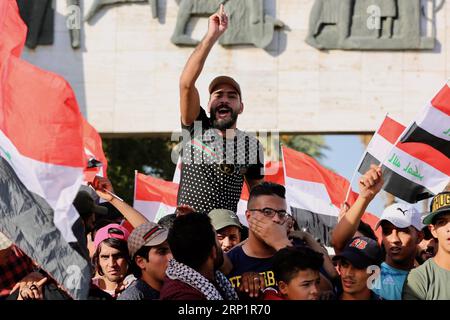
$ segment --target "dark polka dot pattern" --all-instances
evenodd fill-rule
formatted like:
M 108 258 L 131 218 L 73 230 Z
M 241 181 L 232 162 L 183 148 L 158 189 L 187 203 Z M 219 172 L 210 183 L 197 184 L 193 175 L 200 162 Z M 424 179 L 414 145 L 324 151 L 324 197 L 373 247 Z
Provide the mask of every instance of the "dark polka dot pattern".
M 180 185 L 178 193 L 178 205 L 185 204 L 190 206 L 200 212 L 207 213 L 216 208 L 224 208 L 236 212 L 244 181 L 244 176 L 250 179 L 262 179 L 263 162 L 258 156 L 262 150 L 262 146 L 256 138 L 236 129 L 234 139 L 225 139 L 214 129 L 208 129 L 203 130 L 203 135 L 196 136 L 184 146 L 182 153 L 182 165 Z

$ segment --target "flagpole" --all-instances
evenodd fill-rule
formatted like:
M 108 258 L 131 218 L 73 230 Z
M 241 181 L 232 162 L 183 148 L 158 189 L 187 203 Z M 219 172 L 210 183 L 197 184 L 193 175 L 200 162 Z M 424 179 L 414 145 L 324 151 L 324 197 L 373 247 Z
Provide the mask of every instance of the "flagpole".
M 134 184 L 133 202 L 133 208 L 135 204 L 135 202 L 134 204 L 136 197 L 137 181 L 137 177 L 138 171 L 136 170 L 134 170 L 135 175 Z
M 283 174 L 285 183 L 286 193 L 286 201 L 288 205 L 288 210 L 291 211 L 291 207 L 289 203 L 289 200 L 287 194 L 288 194 L 287 190 L 287 186 L 286 171 L 285 160 L 283 148 L 283 143 L 280 142 L 281 152 L 281 157 L 283 169 Z M 292 212 L 289 213 L 292 215 Z

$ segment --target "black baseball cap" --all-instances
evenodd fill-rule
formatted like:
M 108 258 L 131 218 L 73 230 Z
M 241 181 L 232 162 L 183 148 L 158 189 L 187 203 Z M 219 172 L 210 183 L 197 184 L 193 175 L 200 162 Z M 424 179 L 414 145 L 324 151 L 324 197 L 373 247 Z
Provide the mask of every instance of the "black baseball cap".
M 428 225 L 433 223 L 436 217 L 441 215 L 443 214 L 450 213 L 450 192 L 442 192 L 433 197 L 433 198 L 431 202 L 430 209 L 430 214 L 429 214 L 424 218 L 423 223 L 423 224 Z
M 86 218 L 92 214 L 107 215 L 109 210 L 105 207 L 101 206 L 95 204 L 94 200 L 89 193 L 90 192 L 84 191 L 79 191 L 77 194 L 75 200 L 74 198 L 73 204 L 78 212 L 82 218 Z
M 382 253 L 380 247 L 376 241 L 367 237 L 355 237 L 349 242 L 341 253 L 333 257 L 333 261 L 344 259 L 348 261 L 355 267 L 359 269 L 364 269 L 371 265 L 380 265 L 382 261 Z

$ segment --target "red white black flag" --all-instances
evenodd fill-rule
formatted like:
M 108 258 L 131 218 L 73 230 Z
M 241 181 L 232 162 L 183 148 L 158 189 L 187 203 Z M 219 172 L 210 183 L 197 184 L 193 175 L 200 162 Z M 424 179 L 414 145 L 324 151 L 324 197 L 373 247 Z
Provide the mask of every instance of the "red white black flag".
M 384 179 L 383 189 L 388 192 L 401 199 L 410 203 L 414 203 L 430 197 L 444 189 L 450 180 L 450 159 L 442 153 L 431 146 L 427 144 L 416 142 L 400 143 L 400 137 L 405 130 L 405 126 L 388 117 L 386 117 L 381 126 L 374 135 L 367 148 L 361 163 L 358 168 L 358 172 L 363 174 L 369 169 L 371 164 L 379 165 L 381 162 Z

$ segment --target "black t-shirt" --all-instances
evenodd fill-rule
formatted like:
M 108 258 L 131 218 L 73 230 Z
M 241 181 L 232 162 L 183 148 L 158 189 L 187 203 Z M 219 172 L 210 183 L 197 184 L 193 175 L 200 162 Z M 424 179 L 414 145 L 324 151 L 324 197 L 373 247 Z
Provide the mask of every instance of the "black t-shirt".
M 235 247 L 227 253 L 228 258 L 229 258 L 233 266 L 233 268 L 227 276 L 233 287 L 240 287 L 240 280 L 243 274 L 247 272 L 256 272 L 264 276 L 265 282 L 266 287 L 276 287 L 276 283 L 274 274 L 273 269 L 273 258 L 259 258 L 251 257 L 245 254 L 241 245 Z
M 218 130 L 214 129 L 203 108 L 200 108 L 200 112 L 195 122 L 189 126 L 181 125 L 184 132 L 183 142 L 181 176 L 178 194 L 178 205 L 189 205 L 199 212 L 208 213 L 214 209 L 226 209 L 236 212 L 244 181 L 244 177 L 249 180 L 262 179 L 264 167 L 263 152 L 262 146 L 255 137 L 236 129 L 234 139 L 226 139 L 219 134 Z M 189 135 L 188 140 L 186 135 L 187 131 Z

